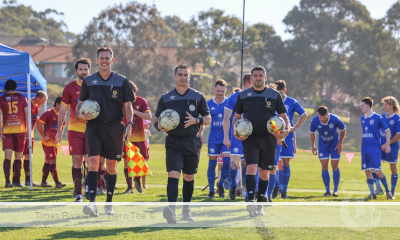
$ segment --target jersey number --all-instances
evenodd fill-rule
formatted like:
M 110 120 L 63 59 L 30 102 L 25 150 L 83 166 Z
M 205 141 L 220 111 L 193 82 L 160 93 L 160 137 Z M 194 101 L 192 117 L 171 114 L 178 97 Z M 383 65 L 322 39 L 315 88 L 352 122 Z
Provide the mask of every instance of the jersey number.
M 8 102 L 9 108 L 9 114 L 16 113 L 18 112 L 18 105 L 17 107 L 18 102 L 16 101 L 12 101 L 14 102 Z

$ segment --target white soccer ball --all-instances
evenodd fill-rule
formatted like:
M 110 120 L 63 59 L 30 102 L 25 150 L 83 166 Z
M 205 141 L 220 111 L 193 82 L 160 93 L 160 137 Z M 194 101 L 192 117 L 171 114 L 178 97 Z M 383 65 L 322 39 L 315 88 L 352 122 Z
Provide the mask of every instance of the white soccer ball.
M 100 113 L 100 106 L 97 101 L 90 99 L 88 99 L 83 102 L 80 108 L 80 111 L 83 111 L 83 114 L 85 114 L 89 112 L 92 113 L 93 117 L 93 119 L 97 117 Z
M 174 129 L 179 125 L 180 121 L 180 117 L 178 113 L 174 110 L 170 109 L 166 109 L 160 114 L 159 119 L 160 125 L 164 128 L 169 130 L 173 130 Z
M 240 119 L 235 123 L 234 128 L 234 130 L 235 134 L 239 137 L 246 137 L 250 136 L 253 130 L 253 128 L 252 124 L 249 120 L 245 119 Z
M 274 121 L 279 131 L 281 131 L 285 129 L 286 127 L 286 125 L 284 121 L 281 117 L 275 116 L 273 117 L 272 117 L 268 120 L 266 125 L 267 125 L 268 132 L 269 131 L 272 135 L 274 132 L 274 131 L 269 123 L 272 119 Z

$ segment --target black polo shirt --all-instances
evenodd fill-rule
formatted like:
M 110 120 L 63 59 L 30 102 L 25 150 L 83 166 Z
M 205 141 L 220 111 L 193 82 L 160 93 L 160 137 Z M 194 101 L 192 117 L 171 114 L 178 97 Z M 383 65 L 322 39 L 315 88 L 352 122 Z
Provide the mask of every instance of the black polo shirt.
M 173 109 L 179 114 L 180 118 L 180 122 L 178 126 L 174 129 L 167 132 L 169 135 L 176 136 L 192 136 L 197 134 L 199 130 L 199 126 L 197 124 L 189 126 L 188 129 L 184 127 L 186 119 L 187 114 L 185 113 L 187 112 L 197 119 L 200 116 L 206 116 L 210 114 L 210 112 L 205 98 L 203 94 L 195 89 L 190 88 L 181 96 L 175 89 L 163 95 L 162 96 L 159 101 L 155 116 L 159 117 L 163 110 L 168 109 Z
M 264 135 L 270 134 L 267 129 L 266 123 L 271 117 L 275 116 L 275 111 L 279 114 L 286 113 L 286 109 L 282 99 L 278 91 L 268 87 L 261 91 L 256 91 L 253 87 L 245 90 L 241 92 L 238 96 L 237 103 L 234 111 L 238 114 L 244 114 L 244 118 L 249 120 L 253 126 L 253 134 Z
M 89 121 L 100 122 L 111 122 L 122 121 L 124 115 L 123 106 L 124 103 L 133 101 L 135 98 L 131 86 L 128 81 L 126 77 L 113 72 L 112 72 L 108 79 L 103 79 L 100 74 L 97 72 L 89 76 L 85 77 L 82 83 L 80 96 L 79 100 L 84 101 L 88 99 L 92 99 L 98 102 L 101 109 L 100 113 L 98 117 Z

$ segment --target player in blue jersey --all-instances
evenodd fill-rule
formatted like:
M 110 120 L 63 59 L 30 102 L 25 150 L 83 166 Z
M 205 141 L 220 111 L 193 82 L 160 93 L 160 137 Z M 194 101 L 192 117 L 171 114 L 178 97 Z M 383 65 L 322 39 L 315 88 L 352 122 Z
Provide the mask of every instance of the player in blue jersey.
M 231 179 L 236 179 L 240 162 L 243 155 L 243 150 L 242 141 L 237 140 L 233 135 L 232 126 L 232 121 L 234 114 L 232 114 L 234 109 L 236 105 L 238 94 L 241 92 L 237 92 L 229 96 L 227 104 L 225 107 L 223 124 L 224 136 L 223 144 L 230 150 L 230 165 L 232 170 L 230 171 Z M 224 191 L 223 184 L 228 174 L 229 168 L 229 164 L 224 172 L 225 162 L 221 173 L 221 179 L 218 186 L 219 193 L 221 197 L 224 196 Z M 251 73 L 246 73 L 243 77 L 243 90 L 244 90 L 252 86 L 252 83 L 250 79 Z M 229 194 L 231 199 L 234 200 L 236 197 L 237 184 L 236 181 L 232 181 L 230 192 Z
M 391 193 L 389 190 L 386 178 L 381 169 L 381 149 L 385 151 L 385 153 L 390 153 L 391 149 L 390 144 L 390 130 L 381 116 L 376 113 L 372 111 L 373 100 L 368 97 L 361 99 L 361 106 L 360 104 L 361 111 L 365 114 L 361 117 L 362 131 L 363 129 L 362 142 L 361 152 L 362 158 L 362 170 L 365 171 L 368 185 L 371 193 L 365 200 L 372 200 L 377 198 L 375 193 L 374 186 L 374 182 L 372 174 L 374 170 L 378 177 L 385 188 L 387 197 L 387 199 L 392 199 Z M 386 132 L 386 143 L 381 146 L 380 139 L 380 131 L 382 130 Z
M 399 149 L 400 129 L 400 108 L 397 100 L 393 96 L 389 96 L 382 99 L 383 106 L 385 110 L 385 114 L 382 114 L 382 118 L 390 129 L 391 135 L 390 143 L 391 153 L 386 153 L 383 148 L 381 152 L 381 160 L 390 164 L 391 174 L 391 189 L 392 199 L 395 199 L 394 194 L 395 189 L 397 184 L 398 175 L 397 170 L 397 161 Z M 379 182 L 379 179 L 375 172 L 373 172 L 373 176 L 374 180 L 377 185 L 377 189 L 376 193 L 383 192 Z M 385 132 L 381 131 L 381 145 L 386 143 L 386 137 Z
M 318 155 L 322 166 L 322 177 L 326 190 L 324 197 L 331 197 L 330 186 L 330 177 L 328 168 L 329 162 L 329 157 L 330 155 L 333 174 L 334 190 L 332 196 L 338 197 L 338 188 L 340 180 L 340 173 L 338 165 L 346 132 L 346 128 L 342 120 L 341 120 L 335 115 L 328 112 L 328 108 L 325 106 L 320 106 L 317 110 L 317 116 L 313 117 L 310 127 L 310 136 L 312 151 L 314 155 Z M 318 145 L 318 153 L 315 145 L 316 131 L 318 131 L 319 136 Z M 337 128 L 341 131 L 339 136 Z
M 289 148 L 281 147 L 280 158 L 282 159 L 283 169 L 283 173 L 279 173 L 283 175 L 281 184 L 282 188 L 281 198 L 286 200 L 287 196 L 287 190 L 290 177 L 290 159 L 295 158 L 294 132 L 301 127 L 301 126 L 306 120 L 308 115 L 302 106 L 295 99 L 290 97 L 286 95 L 287 90 L 285 80 L 280 80 L 275 82 L 277 88 L 284 102 L 284 104 L 287 110 L 287 115 L 289 119 L 292 128 L 290 134 L 284 139 Z M 275 177 L 276 167 L 274 167 L 274 170 L 270 171 L 269 188 L 275 187 L 276 178 Z M 300 117 L 296 124 L 293 123 L 293 117 L 296 112 Z M 274 189 L 275 193 L 279 191 L 279 187 Z
M 214 198 L 215 171 L 217 164 L 217 160 L 221 153 L 224 160 L 228 162 L 227 166 L 229 170 L 229 152 L 226 147 L 223 143 L 223 119 L 224 109 L 227 103 L 227 99 L 225 95 L 227 89 L 227 85 L 226 81 L 220 79 L 216 81 L 214 88 L 214 97 L 207 102 L 211 115 L 211 127 L 209 136 L 208 141 L 208 150 L 209 162 L 208 173 L 207 173 L 210 192 L 207 198 Z

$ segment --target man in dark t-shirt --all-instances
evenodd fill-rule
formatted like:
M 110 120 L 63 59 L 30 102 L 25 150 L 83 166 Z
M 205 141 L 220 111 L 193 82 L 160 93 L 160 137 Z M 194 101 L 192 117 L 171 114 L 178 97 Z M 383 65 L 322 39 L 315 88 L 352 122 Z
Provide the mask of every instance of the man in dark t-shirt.
M 117 161 L 121 161 L 123 146 L 123 137 L 129 138 L 131 134 L 133 112 L 131 103 L 135 98 L 131 86 L 126 77 L 111 71 L 111 66 L 114 61 L 112 49 L 101 47 L 97 51 L 97 58 L 96 60 L 99 65 L 99 71 L 89 76 L 85 77 L 82 83 L 80 96 L 76 111 L 78 120 L 87 120 L 86 128 L 85 132 L 89 158 L 88 167 L 88 185 L 90 202 L 96 202 L 97 175 L 101 156 L 106 159 L 107 171 L 107 202 L 112 202 L 115 186 L 117 179 Z M 90 112 L 82 116 L 81 105 L 84 101 L 90 99 L 95 100 L 100 106 L 100 113 L 95 119 Z M 84 213 L 93 217 L 99 216 L 98 210 L 96 205 L 86 205 L 83 210 Z M 114 215 L 112 205 L 105 205 L 105 215 Z M 125 125 L 122 122 L 124 114 L 124 108 L 127 118 L 127 126 L 124 134 Z
M 167 196 L 169 202 L 176 202 L 178 195 L 178 186 L 181 170 L 183 173 L 183 202 L 190 202 L 193 193 L 194 185 L 194 174 L 197 174 L 200 152 L 202 144 L 201 139 L 198 133 L 201 125 L 207 125 L 211 123 L 211 118 L 209 109 L 205 98 L 203 94 L 189 87 L 190 73 L 190 68 L 186 65 L 177 65 L 175 69 L 174 79 L 176 83 L 176 88 L 165 94 L 160 98 L 153 122 L 155 128 L 168 134 L 165 145 L 166 149 L 166 166 L 168 174 Z M 159 117 L 162 111 L 168 109 L 173 109 L 180 115 L 180 123 L 175 129 L 168 131 L 159 124 Z M 176 224 L 175 205 L 171 205 L 164 208 L 163 215 L 167 220 L 169 224 Z M 189 206 L 184 206 L 182 213 L 183 219 L 187 221 L 195 221 L 191 214 Z
M 248 195 L 250 202 L 254 202 L 256 183 L 255 177 L 257 170 L 257 165 L 259 168 L 259 194 L 257 202 L 265 202 L 269 200 L 264 195 L 268 186 L 269 172 L 274 166 L 275 154 L 277 143 L 277 139 L 282 139 L 289 134 L 289 130 L 283 130 L 280 135 L 269 133 L 266 125 L 269 119 L 275 115 L 275 111 L 283 118 L 286 124 L 287 128 L 291 128 L 286 113 L 286 109 L 282 99 L 278 91 L 266 86 L 265 82 L 267 78 L 266 71 L 263 67 L 257 66 L 252 69 L 251 74 L 251 79 L 254 86 L 243 91 L 238 95 L 237 103 L 235 109 L 235 115 L 231 126 L 235 126 L 236 121 L 243 117 L 251 122 L 253 127 L 253 133 L 248 137 L 238 137 L 235 133 L 235 137 L 239 140 L 243 140 L 243 153 L 246 160 L 247 167 L 246 174 L 246 184 Z M 252 205 L 248 205 L 247 209 L 251 217 L 259 215 L 265 215 L 262 204 L 258 206 Z

